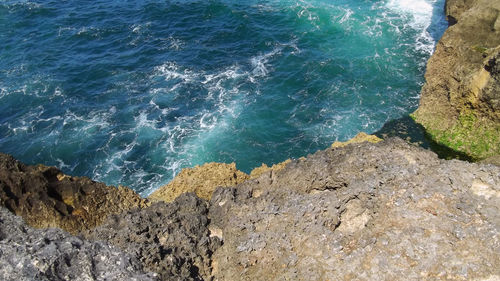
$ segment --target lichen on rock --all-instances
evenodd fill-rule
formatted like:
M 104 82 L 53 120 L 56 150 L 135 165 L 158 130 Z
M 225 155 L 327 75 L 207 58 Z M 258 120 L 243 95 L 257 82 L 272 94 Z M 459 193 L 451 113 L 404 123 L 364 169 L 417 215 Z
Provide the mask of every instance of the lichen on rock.
M 283 168 L 293 160 L 290 159 L 288 159 L 284 161 L 276 164 L 274 164 L 270 167 L 263 163 L 262 165 L 253 169 L 250 173 L 250 178 L 252 179 L 257 178 L 263 174 L 267 172 L 272 171 L 276 172 L 283 169 Z

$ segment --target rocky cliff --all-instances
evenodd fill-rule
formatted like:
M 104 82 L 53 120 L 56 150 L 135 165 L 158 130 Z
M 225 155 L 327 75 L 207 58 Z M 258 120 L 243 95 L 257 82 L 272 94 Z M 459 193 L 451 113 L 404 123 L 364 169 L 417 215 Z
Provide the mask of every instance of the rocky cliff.
M 439 159 L 433 152 L 411 145 L 400 139 L 392 138 L 383 140 L 360 134 L 354 141 L 342 144 L 337 143 L 323 151 L 295 160 L 289 160 L 271 167 L 263 165 L 248 175 L 237 170 L 234 164 L 209 164 L 185 170 L 171 183 L 152 195 L 153 204 L 124 187 L 115 188 L 83 178 L 66 176 L 54 167 L 27 166 L 6 155 L 0 155 L 0 280 L 359 280 L 500 280 L 500 165 Z M 451 26 L 438 45 L 436 53 L 429 62 L 421 105 L 415 116 L 437 140 L 480 158 L 498 153 L 498 79 L 499 37 L 490 36 L 499 32 L 499 0 L 448 0 L 446 9 Z M 60 227 L 78 236 L 59 229 L 46 227 Z
M 69 234 L 60 229 L 51 228 L 47 229 L 34 229 L 26 225 L 21 218 L 14 215 L 4 208 L 0 206 L 0 280 L 9 281 L 34 280 L 41 281 L 72 280 L 76 281 L 93 280 L 142 280 L 147 281 L 159 280 L 157 274 L 144 272 L 142 264 L 133 256 L 126 253 L 117 247 L 112 246 L 107 243 L 98 241 L 91 242 Z
M 432 152 L 410 145 L 399 139 L 390 139 L 375 144 L 367 142 L 350 144 L 344 147 L 330 148 L 291 162 L 279 170 L 269 170 L 236 186 L 217 188 L 209 201 L 197 197 L 192 193 L 185 193 L 170 203 L 159 202 L 143 208 L 131 209 L 123 213 L 111 215 L 98 227 L 81 232 L 77 239 L 62 233 L 47 239 L 24 238 L 24 233 L 12 235 L 4 222 L 0 242 L 1 262 L 10 264 L 3 272 L 4 276 L 17 276 L 21 279 L 35 279 L 49 268 L 52 275 L 67 276 L 68 267 L 60 264 L 67 254 L 58 252 L 80 246 L 62 241 L 76 239 L 91 249 L 96 242 L 107 246 L 114 256 L 123 254 L 123 262 L 132 265 L 130 270 L 145 280 L 153 277 L 162 280 L 420 280 L 499 280 L 500 274 L 500 166 L 470 163 L 457 160 L 441 160 Z M 87 264 L 90 254 L 70 255 L 69 264 Z M 35 242 L 58 251 L 31 252 Z M 23 257 L 24 262 L 15 266 L 9 261 L 18 256 Z M 107 280 L 94 273 L 93 277 L 80 280 Z M 52 235 L 53 230 L 39 230 L 40 235 Z M 44 266 L 33 268 L 40 258 L 46 262 Z M 155 272 L 156 276 L 149 275 L 143 272 Z
M 450 25 L 437 45 L 435 52 L 428 62 L 425 76 L 426 82 L 422 89 L 419 107 L 413 116 L 417 122 L 423 125 L 431 137 L 437 142 L 458 151 L 463 152 L 477 160 L 500 154 L 500 0 L 446 0 L 446 15 Z
M 133 191 L 124 187 L 117 188 L 93 181 L 84 177 L 73 177 L 65 175 L 58 169 L 41 165 L 35 166 L 27 166 L 8 155 L 0 153 L 0 204 L 14 213 L 23 217 L 26 222 L 32 226 L 41 228 L 52 227 L 58 227 L 70 232 L 76 233 L 84 229 L 93 228 L 103 222 L 108 215 L 120 213 L 128 209 L 144 207 L 148 204 L 147 200 L 141 198 Z

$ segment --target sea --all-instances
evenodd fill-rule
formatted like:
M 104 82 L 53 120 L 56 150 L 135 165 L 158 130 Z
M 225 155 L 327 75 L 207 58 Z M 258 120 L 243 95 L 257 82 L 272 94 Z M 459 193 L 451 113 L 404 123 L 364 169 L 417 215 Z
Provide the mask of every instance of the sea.
M 327 147 L 335 141 L 345 141 L 360 132 L 373 133 L 392 120 L 406 116 L 417 108 L 427 62 L 447 25 L 444 16 L 444 0 L 200 0 L 70 0 L 42 1 L 0 0 L 0 152 L 11 154 L 25 163 L 52 165 L 73 176 L 86 176 L 110 185 L 126 185 L 145 196 L 168 182 L 183 168 L 210 162 L 236 163 L 238 169 L 247 172 L 263 163 L 270 165 L 291 158 L 297 158 Z

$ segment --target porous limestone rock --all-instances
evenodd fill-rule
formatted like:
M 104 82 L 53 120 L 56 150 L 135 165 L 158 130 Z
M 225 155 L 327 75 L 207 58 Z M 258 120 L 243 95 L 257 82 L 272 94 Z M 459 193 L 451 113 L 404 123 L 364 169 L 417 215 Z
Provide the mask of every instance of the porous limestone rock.
M 155 274 L 144 272 L 141 264 L 133 257 L 116 247 L 111 246 L 103 242 L 88 242 L 79 237 L 73 236 L 59 229 L 52 228 L 46 229 L 34 229 L 26 225 L 21 218 L 14 215 L 4 208 L 0 206 L 0 280 L 13 281 L 35 280 L 40 281 L 61 281 L 65 280 L 84 281 L 100 280 L 105 281 L 115 280 L 119 281 L 124 280 L 149 281 L 159 280 Z
M 148 198 L 154 201 L 160 201 L 171 202 L 183 193 L 190 192 L 195 192 L 198 197 L 209 200 L 215 188 L 220 186 L 225 187 L 234 186 L 248 179 L 248 175 L 236 169 L 236 164 L 234 163 L 228 164 L 211 162 L 200 166 L 196 166 L 193 168 L 184 168 L 171 182 L 166 185 L 161 187 L 152 193 Z
M 105 223 L 95 229 L 82 233 L 85 237 L 91 240 L 104 240 L 121 248 L 128 253 L 138 258 L 146 269 L 158 273 L 162 280 L 210 280 L 212 264 L 211 258 L 212 254 L 220 245 L 220 241 L 218 237 L 211 235 L 209 230 L 208 209 L 208 202 L 198 198 L 192 193 L 183 193 L 171 203 L 158 202 L 145 209 L 140 210 L 136 209 L 122 214 L 109 217 Z
M 92 228 L 101 223 L 108 215 L 119 213 L 132 208 L 145 207 L 148 202 L 128 188 L 108 186 L 102 183 L 95 182 L 85 177 L 73 177 L 65 175 L 57 168 L 40 165 L 36 166 L 27 166 L 8 155 L 0 153 L 0 205 L 4 206 L 17 215 L 22 216 L 29 225 L 40 228 L 53 227 L 61 228 L 72 233 L 76 233 L 84 229 Z
M 453 149 L 467 154 L 475 159 L 481 159 L 500 154 L 500 21 L 500 0 L 448 0 L 446 6 L 447 17 L 451 26 L 446 31 L 438 43 L 435 52 L 429 60 L 425 76 L 426 82 L 422 89 L 419 107 L 413 116 L 417 122 L 423 125 L 431 137 L 437 142 Z
M 456 160 L 439 160 L 434 153 L 410 145 L 399 139 L 390 139 L 376 144 L 366 142 L 318 152 L 303 159 L 294 161 L 278 172 L 266 172 L 256 179 L 247 181 L 233 188 L 218 188 L 212 197 L 209 216 L 211 231 L 224 242 L 213 256 L 213 274 L 217 280 L 500 280 L 500 170 L 498 166 L 473 164 Z
M 411 145 L 399 139 L 389 139 L 375 144 L 367 142 L 350 144 L 340 148 L 330 148 L 290 162 L 281 171 L 269 170 L 234 187 L 217 188 L 209 202 L 198 198 L 192 193 L 184 193 L 171 203 L 159 202 L 142 209 L 132 209 L 120 214 L 110 216 L 98 227 L 81 233 L 90 243 L 80 238 L 70 246 L 111 244 L 120 248 L 113 257 L 124 256 L 119 265 L 133 263 L 136 258 L 140 263 L 130 267 L 142 276 L 141 268 L 156 273 L 161 280 L 474 280 L 499 280 L 500 274 L 500 166 L 439 159 L 434 153 Z M 30 238 L 3 239 L 9 235 L 32 236 L 22 228 L 9 228 L 12 223 L 0 217 L 0 250 L 7 249 L 9 255 L 0 254 L 0 268 L 12 268 L 19 257 L 26 269 L 23 276 L 32 276 L 32 266 L 40 265 L 44 272 L 63 272 L 61 276 L 87 276 L 85 261 L 92 257 L 84 252 L 78 260 L 69 254 L 69 264 L 81 267 L 66 270 L 59 257 L 52 249 L 69 248 L 66 238 L 54 230 L 47 230 L 49 237 L 40 230 L 41 239 L 31 242 Z M 38 249 L 41 242 L 51 262 L 39 263 L 34 253 L 26 256 L 25 252 Z
M 349 144 L 356 143 L 367 142 L 376 143 L 382 141 L 382 139 L 374 135 L 369 135 L 363 132 L 360 132 L 354 137 L 345 142 L 343 142 L 335 141 L 331 146 L 332 148 L 343 147 Z
M 270 167 L 263 163 L 260 167 L 257 167 L 253 169 L 250 173 L 250 177 L 251 179 L 259 177 L 260 175 L 269 171 L 273 171 L 276 172 L 283 169 L 285 166 L 291 162 L 291 159 L 288 159 L 284 161 L 277 164 L 274 164 Z

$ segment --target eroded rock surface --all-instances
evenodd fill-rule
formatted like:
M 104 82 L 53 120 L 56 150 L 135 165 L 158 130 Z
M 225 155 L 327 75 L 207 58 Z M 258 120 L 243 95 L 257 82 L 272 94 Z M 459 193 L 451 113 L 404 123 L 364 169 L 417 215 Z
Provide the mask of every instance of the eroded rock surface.
M 139 281 L 158 280 L 155 274 L 149 273 L 144 273 L 142 266 L 135 257 L 128 255 L 118 248 L 102 242 L 89 242 L 69 234 L 59 229 L 52 228 L 46 229 L 34 229 L 26 225 L 21 218 L 14 215 L 4 208 L 0 206 L 0 279 L 7 281 L 36 280 L 44 281 L 71 280 L 79 281 L 102 280 L 135 280 Z
M 147 208 L 112 216 L 101 226 L 84 234 L 86 238 L 93 240 L 104 240 L 121 248 L 128 253 L 139 258 L 145 268 L 158 273 L 162 280 L 210 280 L 212 274 L 211 270 L 212 266 L 211 257 L 220 244 L 220 240 L 209 232 L 208 207 L 208 202 L 197 197 L 192 193 L 183 193 L 173 203 L 158 202 Z
M 29 280 L 28 275 L 42 280 L 84 278 L 89 275 L 88 263 L 111 262 L 119 265 L 109 271 L 124 279 L 143 278 L 143 270 L 155 272 L 160 280 L 484 280 L 499 280 L 500 273 L 500 166 L 441 160 L 432 152 L 410 145 L 398 138 L 376 143 L 355 143 L 339 148 L 331 148 L 290 162 L 279 170 L 269 170 L 234 187 L 217 188 L 209 202 L 186 192 L 170 203 L 158 202 L 142 209 L 132 209 L 120 214 L 111 215 L 98 227 L 81 233 L 85 239 L 70 236 L 58 230 L 34 230 L 0 216 L 0 266 L 5 277 L 18 268 L 17 259 L 26 270 L 13 275 L 16 279 Z M 106 252 L 103 260 L 93 261 L 93 255 L 102 249 Z M 101 273 L 92 273 L 95 280 L 107 272 L 104 265 Z
M 228 164 L 211 162 L 213 163 L 207 163 L 201 166 L 196 166 L 193 168 L 185 168 L 168 184 L 159 188 L 149 196 L 149 199 L 156 201 L 160 201 L 171 202 L 183 193 L 192 192 L 196 193 L 197 196 L 208 200 L 211 198 L 213 192 L 217 187 L 221 186 L 223 187 L 234 186 L 248 179 L 250 177 L 243 172 L 237 170 L 235 163 Z
M 398 139 L 391 139 L 377 144 L 366 143 L 349 145 L 343 148 L 328 149 L 289 164 L 281 171 L 269 172 L 254 180 L 249 180 L 234 188 L 218 188 L 211 199 L 210 215 L 212 232 L 222 239 L 223 245 L 214 253 L 213 269 L 216 280 L 449 280 L 499 280 L 500 273 L 500 168 L 492 165 L 478 165 L 456 160 L 450 161 L 438 159 L 434 153 L 411 146 Z
M 285 166 L 291 162 L 291 159 L 288 159 L 284 161 L 273 165 L 270 167 L 263 163 L 262 165 L 253 169 L 250 173 L 250 178 L 253 179 L 258 177 L 263 174 L 267 172 L 272 171 L 276 172 L 283 169 Z
M 374 135 L 369 135 L 363 132 L 359 132 L 356 136 L 349 140 L 345 142 L 342 142 L 336 141 L 330 146 L 333 148 L 343 147 L 353 143 L 359 143 L 366 142 L 377 143 L 381 141 L 382 141 L 382 139 Z
M 500 0 L 448 0 L 446 6 L 447 17 L 451 25 L 437 44 L 435 52 L 428 62 L 425 76 L 426 82 L 422 90 L 419 108 L 414 114 L 416 121 L 424 126 L 434 140 L 451 148 L 467 154 L 476 159 L 481 159 L 500 154 L 500 11 Z
M 40 165 L 32 166 L 25 165 L 8 155 L 0 153 L 0 205 L 4 206 L 17 215 L 22 216 L 29 225 L 40 228 L 53 227 L 61 228 L 72 233 L 76 233 L 82 230 L 92 228 L 104 221 L 108 215 L 120 213 L 131 208 L 145 207 L 148 203 L 133 191 L 125 187 L 117 188 L 93 181 L 85 177 L 72 177 L 65 175 L 57 168 Z

